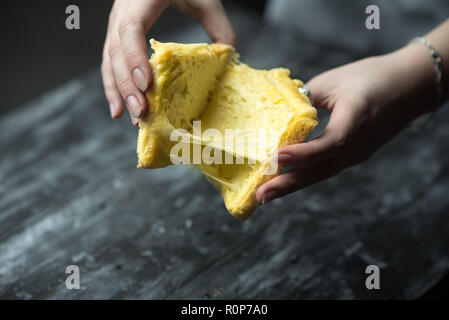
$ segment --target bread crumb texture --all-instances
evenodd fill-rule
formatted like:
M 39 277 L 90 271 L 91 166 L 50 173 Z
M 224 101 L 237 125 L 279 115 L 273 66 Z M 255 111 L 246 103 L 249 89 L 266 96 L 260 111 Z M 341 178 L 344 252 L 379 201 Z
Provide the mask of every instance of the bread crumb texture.
M 271 160 L 277 149 L 286 145 L 302 142 L 318 123 L 317 113 L 307 97 L 297 90 L 304 85 L 300 80 L 290 78 L 289 69 L 279 68 L 268 70 L 256 70 L 241 62 L 233 47 L 222 44 L 195 44 L 161 43 L 153 39 L 149 42 L 154 51 L 149 62 L 153 72 L 153 82 L 146 94 L 149 106 L 149 113 L 139 121 L 139 133 L 137 146 L 138 168 L 159 168 L 168 166 L 173 164 L 169 154 L 179 142 L 170 140 L 170 136 L 175 129 L 189 142 L 189 159 L 221 193 L 227 210 L 237 219 L 244 220 L 254 212 L 258 204 L 255 194 L 259 186 L 279 174 L 281 168 L 273 167 Z M 193 161 L 194 149 L 214 155 L 223 160 L 222 164 Z M 200 123 L 200 129 L 194 123 Z

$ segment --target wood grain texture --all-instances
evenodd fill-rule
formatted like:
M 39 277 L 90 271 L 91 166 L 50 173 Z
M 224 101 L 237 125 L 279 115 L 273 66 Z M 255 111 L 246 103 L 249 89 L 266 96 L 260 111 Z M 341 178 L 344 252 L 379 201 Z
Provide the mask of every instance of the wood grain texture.
M 0 298 L 21 299 L 90 299 L 127 298 L 147 299 L 322 298 L 417 298 L 440 279 L 449 268 L 449 107 L 442 109 L 431 127 L 418 132 L 404 131 L 366 163 L 347 170 L 334 178 L 259 208 L 249 220 L 242 223 L 232 218 L 226 211 L 218 193 L 197 171 L 183 167 L 172 167 L 155 170 L 137 170 L 135 149 L 137 130 L 130 125 L 129 117 L 113 122 L 109 117 L 104 99 L 99 71 L 95 69 L 90 74 L 72 81 L 0 119 L 0 181 Z M 337 48 L 326 48 L 301 40 L 295 35 L 277 32 L 272 26 L 257 30 L 253 20 L 235 18 L 250 39 L 241 45 L 242 60 L 257 67 L 287 66 L 305 81 L 315 73 L 356 58 L 360 53 L 348 53 Z M 377 264 L 381 269 L 381 291 L 369 291 L 364 288 L 367 264 Z M 81 274 L 81 289 L 72 291 L 65 288 L 65 267 L 71 264 L 79 266 Z M 199 28 L 192 28 L 172 40 L 196 38 Z M 315 135 L 323 129 L 328 115 L 320 112 L 322 122 Z M 268 50 L 268 44 L 278 46 L 279 50 Z

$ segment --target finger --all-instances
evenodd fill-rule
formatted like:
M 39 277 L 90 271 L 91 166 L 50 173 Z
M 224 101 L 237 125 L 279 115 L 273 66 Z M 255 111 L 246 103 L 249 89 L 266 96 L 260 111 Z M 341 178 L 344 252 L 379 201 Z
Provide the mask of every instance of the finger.
M 145 34 L 155 22 L 167 5 L 164 1 L 149 1 L 135 0 L 132 6 L 128 6 L 125 16 L 128 17 L 122 21 L 118 28 L 122 47 L 126 58 L 127 64 L 129 68 L 136 86 L 143 92 L 146 91 L 152 79 L 151 69 L 148 62 L 146 41 Z
M 325 161 L 316 166 L 305 170 L 301 168 L 296 168 L 291 170 L 286 173 L 276 177 L 259 187 L 256 193 L 256 197 L 259 203 L 263 204 L 275 199 L 297 191 L 311 185 L 327 179 L 341 171 L 344 167 L 337 161 L 334 158 L 333 160 Z
M 107 100 L 109 104 L 109 108 L 110 112 L 112 118 L 118 118 L 123 114 L 124 110 L 124 106 L 119 92 L 115 81 L 111 64 L 107 50 L 109 44 L 108 37 L 105 42 L 105 46 L 103 52 L 103 58 L 101 68 L 102 77 L 105 94 Z
M 312 105 L 318 108 L 324 108 L 332 111 L 332 105 L 329 98 L 331 97 L 333 93 L 332 90 L 328 90 L 327 85 L 328 81 L 326 79 L 326 72 L 317 76 L 316 76 L 306 83 L 306 85 L 310 92 L 310 98 Z
M 115 82 L 110 61 L 103 61 L 102 66 L 102 75 L 105 94 L 107 100 L 109 104 L 109 108 L 111 116 L 114 119 L 119 117 L 123 114 L 124 110 L 124 106 L 119 92 Z
M 200 12 L 199 21 L 204 27 L 212 41 L 222 43 L 229 44 L 235 47 L 237 41 L 235 33 L 229 20 L 220 1 L 214 1 L 207 5 L 206 5 L 203 12 Z
M 331 130 L 327 130 L 320 136 L 305 143 L 294 144 L 286 146 L 278 150 L 278 164 L 281 166 L 292 166 L 307 167 L 334 155 L 336 147 L 335 138 Z
M 355 125 L 351 109 L 345 106 L 341 106 L 333 109 L 329 122 L 322 135 L 307 142 L 287 146 L 283 147 L 278 150 L 278 162 L 280 166 L 288 166 L 309 167 L 319 162 L 333 157 L 343 149 L 347 142 L 352 131 L 352 127 Z
M 205 1 L 198 6 L 194 6 L 190 5 L 184 1 L 175 0 L 171 2 L 183 12 L 190 15 L 202 24 L 212 41 L 222 43 L 229 44 L 235 47 L 237 40 L 236 35 L 222 5 L 221 1 L 217 1 L 213 0 Z
M 130 71 L 128 67 L 125 55 L 120 44 L 120 40 L 111 41 L 111 46 L 109 50 L 109 55 L 111 60 L 112 68 L 116 83 L 121 95 L 126 102 L 128 110 L 133 117 L 138 118 L 143 115 L 146 110 L 146 100 L 142 93 L 137 87 L 134 82 Z
M 135 84 L 142 92 L 146 91 L 151 80 L 151 71 L 149 66 L 146 51 L 145 34 L 142 23 L 128 23 L 120 25 L 119 31 L 122 45 L 127 62 L 128 67 L 130 70 Z

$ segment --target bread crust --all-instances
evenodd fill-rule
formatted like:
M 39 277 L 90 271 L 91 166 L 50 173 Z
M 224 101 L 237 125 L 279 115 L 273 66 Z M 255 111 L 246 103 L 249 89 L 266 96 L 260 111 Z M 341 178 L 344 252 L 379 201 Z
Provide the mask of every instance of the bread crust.
M 171 131 L 176 129 L 168 119 L 163 109 L 164 89 L 168 83 L 173 60 L 177 56 L 188 55 L 209 56 L 220 57 L 222 63 L 233 63 L 238 57 L 233 48 L 227 45 L 217 44 L 210 45 L 204 44 L 186 45 L 171 43 L 163 44 L 152 39 L 151 44 L 155 51 L 149 62 L 153 72 L 153 82 L 146 94 L 149 107 L 149 111 L 146 117 L 139 122 L 140 127 L 137 147 L 138 159 L 138 168 L 159 168 L 172 165 L 169 154 L 172 145 L 168 140 Z M 289 78 L 289 69 L 278 68 L 267 71 L 263 75 L 269 82 L 269 88 L 274 87 L 276 92 L 280 93 L 285 101 L 283 108 L 287 106 L 292 109 L 288 114 L 293 114 L 280 135 L 278 142 L 274 149 L 274 152 L 281 147 L 302 142 L 310 133 L 318 123 L 317 113 L 315 108 L 311 106 L 309 99 L 297 90 L 304 84 L 299 80 Z M 227 209 L 237 220 L 245 220 L 254 212 L 258 205 L 256 194 L 257 189 L 264 183 L 280 174 L 282 168 L 278 167 L 275 174 L 264 174 L 270 165 L 270 160 L 258 164 L 251 173 L 251 178 L 245 179 L 243 184 L 235 191 L 220 185 L 220 182 L 212 181 L 215 186 L 221 191 Z

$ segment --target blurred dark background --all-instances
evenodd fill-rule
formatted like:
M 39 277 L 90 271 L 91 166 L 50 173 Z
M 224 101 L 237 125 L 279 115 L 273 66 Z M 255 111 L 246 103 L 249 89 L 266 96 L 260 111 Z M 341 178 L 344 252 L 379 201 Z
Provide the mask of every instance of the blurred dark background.
M 82 75 L 101 63 L 101 58 L 109 12 L 113 4 L 112 0 L 85 0 L 75 1 L 61 0 L 31 1 L 20 0 L 8 2 L 2 5 L 0 25 L 1 31 L 2 46 L 0 63 L 1 71 L 1 99 L 0 114 L 15 108 L 36 97 L 43 92 L 66 82 L 74 77 Z M 149 34 L 168 35 L 196 22 L 193 18 L 187 17 L 175 9 L 169 7 L 163 14 Z M 256 14 L 262 15 L 266 0 L 251 0 L 247 1 L 225 0 L 224 4 L 226 8 L 248 10 Z M 70 4 L 79 5 L 81 13 L 81 28 L 77 30 L 66 30 L 65 25 L 66 16 L 65 9 Z

